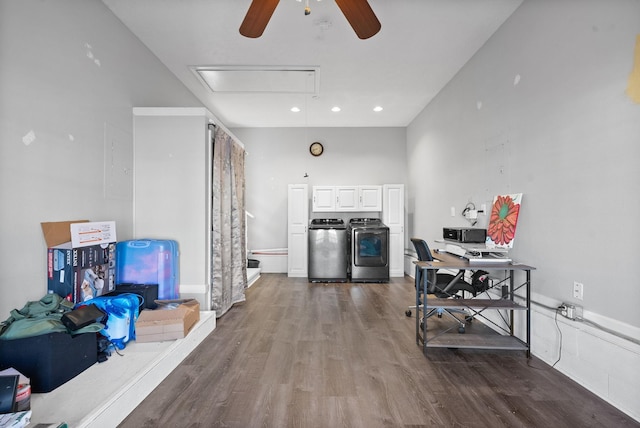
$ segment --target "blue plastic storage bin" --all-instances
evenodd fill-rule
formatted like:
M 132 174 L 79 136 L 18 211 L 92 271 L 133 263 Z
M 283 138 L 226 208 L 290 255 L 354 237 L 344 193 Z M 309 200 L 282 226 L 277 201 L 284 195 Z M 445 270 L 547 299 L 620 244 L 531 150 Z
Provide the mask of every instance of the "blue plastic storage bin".
M 179 260 L 178 243 L 173 240 L 147 240 L 133 240 L 118 242 L 116 246 L 116 285 L 125 284 L 158 284 L 158 298 L 162 300 L 179 299 Z

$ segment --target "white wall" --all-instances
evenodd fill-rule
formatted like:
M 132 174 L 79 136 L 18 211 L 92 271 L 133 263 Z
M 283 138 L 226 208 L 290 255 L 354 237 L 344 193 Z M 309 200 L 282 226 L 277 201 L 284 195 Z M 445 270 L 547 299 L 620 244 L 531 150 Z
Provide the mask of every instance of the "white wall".
M 201 309 L 209 311 L 211 303 L 204 297 L 209 295 L 207 287 L 211 282 L 211 215 L 207 215 L 208 205 L 211 201 L 211 149 L 209 123 L 215 119 L 205 108 L 135 108 L 134 113 L 134 239 L 171 239 L 179 243 L 180 291 L 181 297 L 186 298 L 186 293 L 194 293 L 200 296 Z
M 92 220 L 116 220 L 119 240 L 132 238 L 132 106 L 202 106 L 199 102 L 99 0 L 2 1 L 0 6 L 0 230 L 4 243 L 0 249 L 0 319 L 5 320 L 12 308 L 21 308 L 27 300 L 36 300 L 46 294 L 46 248 L 40 227 L 41 222 L 84 218 Z M 105 152 L 105 141 L 114 142 L 114 150 Z M 113 153 L 114 168 L 110 168 Z
M 245 144 L 248 155 L 246 159 L 246 209 L 256 217 L 248 220 L 248 249 L 287 248 L 287 184 L 309 184 L 309 193 L 313 185 L 337 185 L 405 183 L 405 143 L 406 139 L 405 128 L 236 128 L 231 131 Z M 309 152 L 309 145 L 314 141 L 320 141 L 324 147 L 324 154 L 314 158 Z M 311 214 L 311 218 L 327 216 Z M 357 216 L 351 212 L 348 218 Z
M 407 129 L 408 194 L 412 234 L 432 240 L 441 237 L 442 225 L 469 225 L 460 216 L 450 217 L 451 205 L 460 212 L 467 202 L 490 204 L 495 194 L 524 192 L 513 257 L 534 266 L 532 290 L 537 301 L 554 307 L 564 301 L 584 306 L 585 318 L 637 339 L 627 342 L 584 323 L 563 322 L 563 357 L 556 367 L 635 417 L 640 419 L 640 313 L 637 308 L 640 297 L 635 265 L 640 258 L 640 249 L 636 244 L 640 229 L 635 215 L 640 209 L 640 198 L 636 195 L 640 180 L 640 108 L 625 93 L 634 62 L 634 48 L 640 29 L 640 1 L 527 0 Z M 554 325 L 554 312 L 537 305 L 533 317 L 533 353 L 551 363 L 557 358 L 561 339 Z M 584 282 L 584 301 L 572 297 L 573 281 Z M 425 172 L 434 179 L 425 182 Z

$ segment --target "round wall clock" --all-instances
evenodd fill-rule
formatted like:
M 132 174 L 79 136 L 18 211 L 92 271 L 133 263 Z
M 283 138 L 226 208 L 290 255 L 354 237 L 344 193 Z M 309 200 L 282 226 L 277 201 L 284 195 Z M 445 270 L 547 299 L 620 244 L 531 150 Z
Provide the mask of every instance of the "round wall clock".
M 315 142 L 311 144 L 309 149 L 311 154 L 314 156 L 318 156 L 322 155 L 324 149 L 322 144 L 319 142 Z

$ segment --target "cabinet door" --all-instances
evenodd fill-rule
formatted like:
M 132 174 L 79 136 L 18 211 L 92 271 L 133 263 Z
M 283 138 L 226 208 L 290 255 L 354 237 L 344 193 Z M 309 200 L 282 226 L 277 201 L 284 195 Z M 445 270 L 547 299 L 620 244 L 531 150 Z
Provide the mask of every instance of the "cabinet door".
M 359 208 L 359 201 L 358 188 L 355 186 L 337 186 L 336 189 L 336 211 L 357 211 Z
M 359 207 L 360 211 L 382 211 L 382 186 L 359 186 Z
M 297 185 L 288 185 L 288 192 L 288 277 L 307 277 L 308 227 L 309 218 L 308 207 L 308 188 L 306 184 L 301 184 Z
M 334 186 L 313 186 L 313 212 L 331 212 L 336 210 L 336 195 Z
M 383 185 L 383 205 L 382 216 L 384 224 L 389 227 L 389 265 L 391 277 L 400 277 L 404 276 L 404 249 L 405 245 L 404 240 L 404 185 Z

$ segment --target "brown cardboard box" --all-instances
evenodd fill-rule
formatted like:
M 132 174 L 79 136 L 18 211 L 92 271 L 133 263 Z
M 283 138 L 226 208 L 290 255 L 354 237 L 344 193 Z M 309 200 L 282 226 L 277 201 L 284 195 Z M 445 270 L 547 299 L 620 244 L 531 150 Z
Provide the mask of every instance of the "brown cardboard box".
M 76 303 L 84 301 L 107 293 L 115 288 L 115 272 L 116 228 L 114 221 L 100 222 L 89 222 L 85 219 L 76 221 L 50 222 L 40 223 L 47 246 L 47 281 L 48 291 L 55 293 L 68 300 Z
M 200 317 L 199 313 L 200 309 L 198 301 L 194 299 L 184 299 L 182 300 L 157 300 L 158 309 L 152 310 L 143 310 L 140 314 L 135 324 L 136 330 L 136 342 L 156 342 L 184 338 L 195 324 L 199 321 Z

